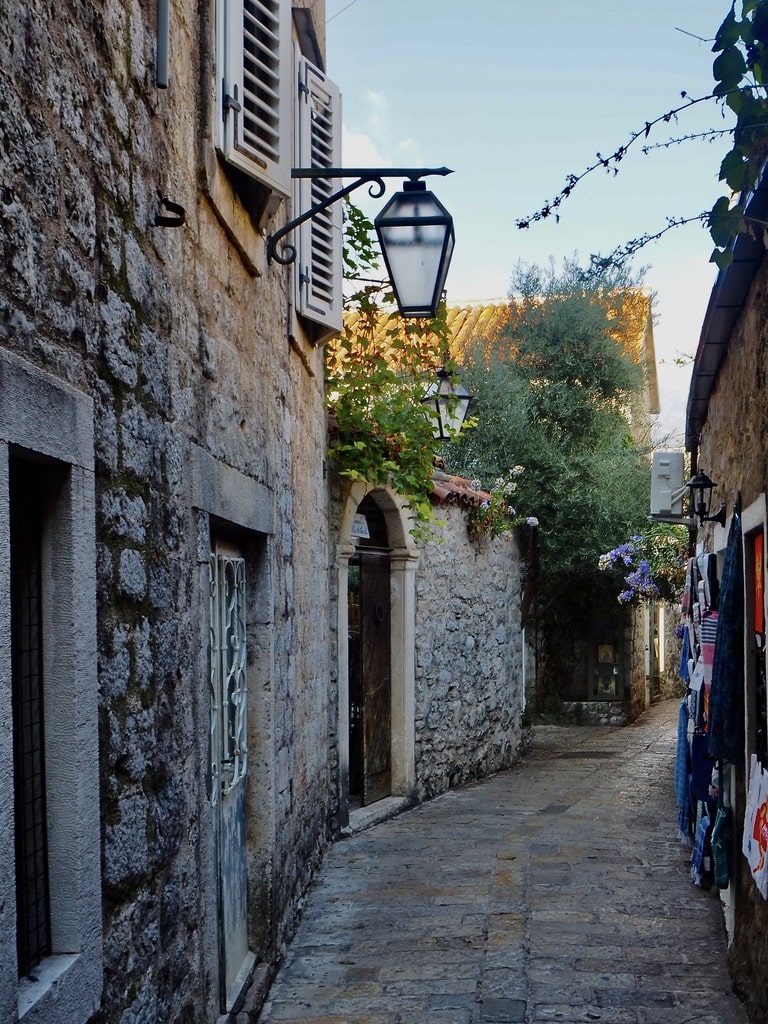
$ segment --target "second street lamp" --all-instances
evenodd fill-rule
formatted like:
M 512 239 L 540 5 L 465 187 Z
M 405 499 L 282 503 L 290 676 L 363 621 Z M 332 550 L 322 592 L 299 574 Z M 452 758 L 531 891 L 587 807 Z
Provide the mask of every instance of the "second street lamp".
M 433 424 L 433 435 L 435 439 L 448 440 L 457 437 L 466 418 L 473 397 L 456 378 L 452 377 L 442 366 L 437 372 L 435 381 L 430 384 L 422 401 Z

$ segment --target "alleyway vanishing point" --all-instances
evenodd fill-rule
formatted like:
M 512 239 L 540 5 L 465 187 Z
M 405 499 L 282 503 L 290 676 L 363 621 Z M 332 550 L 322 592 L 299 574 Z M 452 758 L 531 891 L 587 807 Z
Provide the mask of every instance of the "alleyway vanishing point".
M 678 701 L 657 705 L 626 729 L 539 727 L 524 761 L 512 770 L 448 794 L 333 845 L 307 901 L 302 922 L 263 1008 L 259 1024 L 585 1024 L 744 1024 L 748 1018 L 732 990 L 725 960 L 726 938 L 718 895 L 692 885 L 689 864 L 690 852 L 677 838 L 673 777 Z

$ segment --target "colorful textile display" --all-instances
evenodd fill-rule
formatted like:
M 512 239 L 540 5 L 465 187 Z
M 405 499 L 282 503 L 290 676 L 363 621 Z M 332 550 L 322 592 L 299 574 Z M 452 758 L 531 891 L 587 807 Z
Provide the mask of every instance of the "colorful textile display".
M 697 827 L 694 847 L 691 858 L 691 877 L 694 884 L 708 889 L 712 881 L 711 821 L 708 810 L 705 810 L 700 819 Z
M 768 898 L 768 778 L 754 753 L 751 757 L 749 781 L 742 838 L 742 851 L 748 862 L 755 882 L 763 898 Z
M 718 808 L 712 831 L 711 842 L 714 872 L 714 881 L 716 886 L 721 889 L 725 889 L 729 887 L 731 876 L 731 851 L 733 842 L 730 810 L 722 806 Z
M 744 625 L 743 584 L 744 574 L 740 515 L 734 513 L 731 522 L 723 567 L 718 604 L 718 619 L 712 673 L 712 684 L 709 703 L 709 750 L 712 758 L 738 764 L 744 755 L 745 744 L 744 725 L 744 698 L 743 629 Z
M 688 704 L 684 697 L 679 708 L 676 756 L 675 769 L 675 790 L 678 809 L 678 828 L 681 841 L 691 843 L 691 809 L 689 779 L 690 773 L 690 764 L 688 740 L 687 734 L 689 717 Z

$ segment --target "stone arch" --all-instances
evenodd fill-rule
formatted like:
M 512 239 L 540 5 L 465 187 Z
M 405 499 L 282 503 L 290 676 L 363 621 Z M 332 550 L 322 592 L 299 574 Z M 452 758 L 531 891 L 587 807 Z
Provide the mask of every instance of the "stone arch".
M 392 813 L 393 808 L 410 800 L 415 783 L 415 582 L 419 553 L 410 534 L 411 516 L 404 499 L 387 488 L 370 486 L 357 482 L 350 489 L 342 510 L 337 549 L 339 666 L 338 736 L 339 740 L 339 800 L 341 824 L 355 826 L 358 816 L 367 820 Z M 349 788 L 350 751 L 349 746 L 350 682 L 347 638 L 349 629 L 348 580 L 350 560 L 356 552 L 353 524 L 360 504 L 368 495 L 384 516 L 389 551 L 391 618 L 391 796 L 367 808 L 350 813 Z

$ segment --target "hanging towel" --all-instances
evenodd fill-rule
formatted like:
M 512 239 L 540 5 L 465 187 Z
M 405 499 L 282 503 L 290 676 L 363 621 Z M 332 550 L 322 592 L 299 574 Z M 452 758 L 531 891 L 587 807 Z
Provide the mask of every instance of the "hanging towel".
M 696 832 L 694 846 L 691 858 L 691 877 L 694 884 L 708 889 L 712 881 L 711 819 L 707 808 L 699 820 Z
M 681 614 L 684 621 L 689 621 L 692 615 L 693 601 L 693 581 L 694 559 L 692 558 L 688 560 L 686 567 L 685 581 L 682 601 Z
M 690 679 L 689 669 L 690 649 L 688 629 L 686 627 L 683 631 L 682 639 L 680 660 L 678 672 L 679 677 L 685 682 L 688 683 Z
M 690 744 L 691 756 L 691 792 L 694 800 L 707 801 L 710 797 L 710 786 L 714 764 L 708 753 L 709 739 L 706 732 L 695 732 L 691 738 Z
M 704 669 L 704 683 L 711 683 L 718 622 L 718 612 L 710 611 L 702 615 L 701 626 L 701 657 Z
M 744 755 L 744 687 L 743 664 L 743 580 L 744 576 L 740 514 L 734 513 L 731 521 L 721 580 L 718 607 L 718 619 L 712 673 L 712 684 L 709 702 L 709 716 L 710 754 L 714 759 L 739 764 Z
M 711 842 L 714 871 L 714 883 L 720 889 L 727 889 L 730 882 L 731 874 L 731 853 L 733 842 L 730 811 L 722 806 L 718 808 L 712 831 Z

